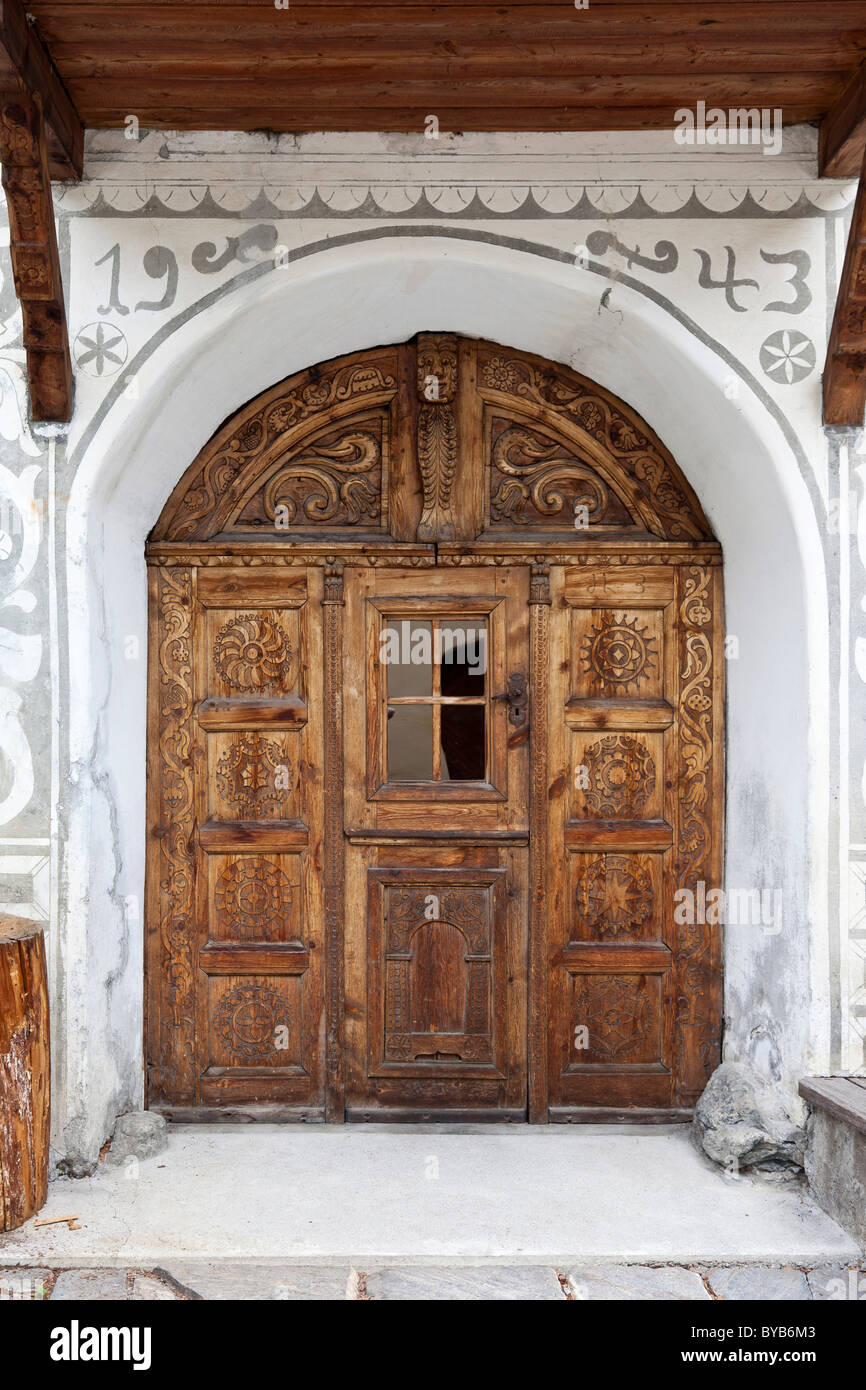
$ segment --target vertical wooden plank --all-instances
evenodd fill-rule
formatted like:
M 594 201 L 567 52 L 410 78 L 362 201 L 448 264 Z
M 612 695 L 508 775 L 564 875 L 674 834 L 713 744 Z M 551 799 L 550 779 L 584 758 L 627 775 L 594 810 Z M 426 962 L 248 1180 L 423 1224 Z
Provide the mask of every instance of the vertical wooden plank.
M 393 539 L 399 541 L 411 541 L 415 539 L 422 508 L 421 481 L 416 458 L 417 372 L 415 343 L 408 343 L 399 346 L 397 364 L 397 394 L 392 405 L 393 421 L 389 484 L 389 512 L 390 532 Z
M 471 540 L 478 536 L 484 526 L 484 491 L 486 474 L 483 444 L 483 402 L 477 390 L 477 344 L 472 340 L 460 338 L 458 342 L 458 389 L 456 405 L 457 429 L 459 448 L 453 507 L 457 538 Z
M 326 1007 L 326 1121 L 341 1124 L 345 1118 L 345 1099 L 343 1053 L 344 978 L 345 858 L 343 791 L 344 784 L 343 747 L 343 624 L 344 602 L 343 563 L 329 556 L 325 567 L 323 599 L 324 627 L 324 694 L 325 756 L 324 779 L 325 813 L 324 817 L 325 841 L 324 895 Z
M 531 702 L 529 807 L 530 813 L 529 886 L 530 917 L 528 1047 L 529 1119 L 531 1123 L 546 1123 L 548 1118 L 547 1035 L 547 905 L 546 901 L 548 866 L 548 734 L 550 577 L 548 565 L 539 559 L 531 567 L 529 604 L 530 608 L 530 678 Z

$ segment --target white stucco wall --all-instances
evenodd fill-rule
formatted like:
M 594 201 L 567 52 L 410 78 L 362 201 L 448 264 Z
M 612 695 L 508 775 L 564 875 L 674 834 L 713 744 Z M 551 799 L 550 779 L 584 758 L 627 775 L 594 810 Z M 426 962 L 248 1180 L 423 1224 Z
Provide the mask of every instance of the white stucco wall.
M 728 667 L 726 884 L 783 891 L 781 923 L 727 929 L 725 946 L 726 1056 L 753 1061 L 790 1092 L 803 1072 L 859 1066 L 863 1052 L 851 1014 L 851 936 L 840 916 L 840 892 L 850 873 L 852 753 L 849 706 L 841 699 L 850 647 L 847 614 L 857 532 L 828 525 L 828 505 L 839 499 L 835 452 L 820 429 L 819 375 L 849 187 L 815 182 L 813 132 L 792 132 L 787 153 L 771 161 L 749 151 L 676 155 L 657 137 L 470 137 L 431 153 L 422 140 L 356 137 L 269 142 L 263 137 L 149 137 L 138 146 L 105 135 L 90 143 L 87 183 L 58 198 L 78 369 L 75 415 L 70 430 L 52 445 L 54 505 L 49 508 L 44 639 L 51 676 L 52 765 L 57 815 L 50 936 L 54 979 L 55 1123 L 57 1152 L 90 1161 L 119 1110 L 140 1103 L 145 689 L 145 537 L 185 467 L 229 412 L 286 374 L 335 355 L 437 329 L 485 337 L 570 364 L 632 403 L 666 442 L 696 490 L 725 552 L 727 631 L 737 642 Z M 793 381 L 768 369 L 786 331 Z M 118 364 L 93 351 L 98 324 Z M 861 479 L 853 453 L 842 463 Z

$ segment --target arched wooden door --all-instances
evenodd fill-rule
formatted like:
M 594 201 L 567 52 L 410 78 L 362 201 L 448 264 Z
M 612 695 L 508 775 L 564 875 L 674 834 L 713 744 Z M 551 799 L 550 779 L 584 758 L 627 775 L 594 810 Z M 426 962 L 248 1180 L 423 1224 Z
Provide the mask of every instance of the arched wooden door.
M 177 1113 L 323 1119 L 446 1118 L 561 1120 L 687 1113 L 718 1060 L 721 1023 L 720 929 L 700 909 L 721 875 L 723 668 L 721 554 L 695 496 L 663 445 L 631 408 L 565 367 L 489 343 L 423 333 L 413 342 L 344 357 L 285 380 L 235 414 L 204 448 L 174 491 L 149 541 L 150 621 L 146 1043 L 149 1105 Z

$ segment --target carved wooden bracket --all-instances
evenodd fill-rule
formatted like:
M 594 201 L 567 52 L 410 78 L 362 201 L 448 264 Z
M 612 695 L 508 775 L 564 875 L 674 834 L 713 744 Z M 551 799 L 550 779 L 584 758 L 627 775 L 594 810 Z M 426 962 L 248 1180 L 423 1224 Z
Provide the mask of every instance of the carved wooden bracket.
M 423 507 L 416 538 L 425 542 L 454 539 L 457 531 L 450 501 L 457 463 L 457 424 L 454 406 L 457 389 L 458 367 L 457 340 L 454 335 L 422 334 L 418 336 L 417 377 L 419 406 L 417 428 L 417 453 L 423 488 Z
M 854 210 L 830 336 L 823 378 L 824 424 L 862 427 L 866 403 L 866 193 L 863 188 L 866 163 L 864 159 Z
M 72 398 L 72 374 L 45 135 L 40 98 L 4 98 L 0 107 L 0 160 L 10 222 L 10 243 L 15 290 L 22 305 L 24 346 L 26 350 L 32 414 L 37 421 L 66 421 L 70 418 Z

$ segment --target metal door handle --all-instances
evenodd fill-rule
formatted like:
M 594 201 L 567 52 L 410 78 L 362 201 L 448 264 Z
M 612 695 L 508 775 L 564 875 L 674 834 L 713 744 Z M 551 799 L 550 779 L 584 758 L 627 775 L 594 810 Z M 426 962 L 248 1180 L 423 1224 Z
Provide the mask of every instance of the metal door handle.
M 492 695 L 493 700 L 508 702 L 508 718 L 510 723 L 516 727 L 521 727 L 526 721 L 529 696 L 527 679 L 524 673 L 515 672 L 508 675 L 507 691 Z

